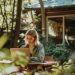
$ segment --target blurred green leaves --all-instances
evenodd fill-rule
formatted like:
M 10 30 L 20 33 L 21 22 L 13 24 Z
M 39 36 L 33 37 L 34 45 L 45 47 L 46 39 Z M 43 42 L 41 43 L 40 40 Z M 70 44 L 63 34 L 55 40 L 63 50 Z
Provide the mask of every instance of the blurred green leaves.
M 14 63 L 19 66 L 24 67 L 29 63 L 29 59 L 27 55 L 25 53 L 18 50 L 16 53 L 17 54 L 16 61 Z
M 10 50 L 6 48 L 2 48 L 0 51 L 0 60 L 4 60 L 3 59 L 7 60 L 11 60 L 11 56 L 10 58 L 11 54 L 10 56 Z
M 0 38 L 0 49 L 4 46 L 8 39 L 8 35 L 7 34 L 3 34 Z

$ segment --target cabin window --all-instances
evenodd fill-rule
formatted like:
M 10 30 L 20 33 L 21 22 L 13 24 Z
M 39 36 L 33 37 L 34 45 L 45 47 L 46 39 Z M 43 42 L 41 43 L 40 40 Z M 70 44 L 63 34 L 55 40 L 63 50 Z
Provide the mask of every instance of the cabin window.
M 47 34 L 48 38 L 46 39 L 51 40 L 51 39 L 57 44 L 61 44 L 74 45 L 75 47 L 75 15 L 67 15 L 69 16 L 65 15 L 67 16 L 57 16 L 53 17 L 55 16 L 51 17 L 53 16 L 47 17 Z

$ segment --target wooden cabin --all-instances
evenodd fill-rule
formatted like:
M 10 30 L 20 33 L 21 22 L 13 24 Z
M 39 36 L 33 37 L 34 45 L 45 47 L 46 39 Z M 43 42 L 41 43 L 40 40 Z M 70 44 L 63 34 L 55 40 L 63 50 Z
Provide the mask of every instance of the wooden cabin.
M 49 6 L 44 8 L 45 10 L 45 19 L 46 23 L 44 27 L 45 27 L 46 36 L 47 42 L 49 37 L 54 38 L 57 40 L 58 40 L 60 41 L 56 43 L 61 44 L 59 43 L 64 44 L 65 44 L 65 41 L 69 46 L 69 41 L 73 43 L 74 45 L 75 43 L 75 4 L 74 3 L 75 0 L 69 0 L 70 1 L 74 1 L 74 2 L 71 3 L 69 5 L 67 0 L 66 4 L 64 0 L 64 2 L 61 6 L 61 4 L 59 4 L 56 6 L 57 5 L 51 6 Z M 35 10 L 37 15 L 41 13 L 41 8 L 33 6 L 34 7 L 25 7 L 25 8 L 24 12 L 25 11 Z M 49 1 L 51 0 L 46 0 Z M 49 2 L 48 4 L 50 5 Z

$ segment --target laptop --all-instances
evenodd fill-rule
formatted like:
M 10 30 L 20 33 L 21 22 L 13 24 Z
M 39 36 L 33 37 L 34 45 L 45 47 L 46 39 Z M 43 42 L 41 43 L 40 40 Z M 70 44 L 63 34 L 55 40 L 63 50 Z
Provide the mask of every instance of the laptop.
M 29 48 L 10 48 L 10 51 L 12 60 L 14 60 L 19 56 L 30 56 L 30 52 Z

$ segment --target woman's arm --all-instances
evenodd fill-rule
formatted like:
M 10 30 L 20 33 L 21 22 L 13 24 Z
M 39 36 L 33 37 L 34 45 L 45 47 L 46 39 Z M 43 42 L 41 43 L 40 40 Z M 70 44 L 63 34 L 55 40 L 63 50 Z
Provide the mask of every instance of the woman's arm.
M 43 62 L 44 61 L 45 53 L 44 48 L 42 44 L 41 43 L 38 47 L 38 54 L 34 56 L 31 57 L 31 61 Z

